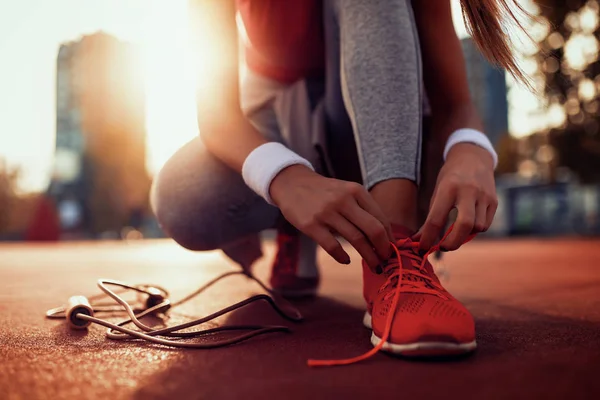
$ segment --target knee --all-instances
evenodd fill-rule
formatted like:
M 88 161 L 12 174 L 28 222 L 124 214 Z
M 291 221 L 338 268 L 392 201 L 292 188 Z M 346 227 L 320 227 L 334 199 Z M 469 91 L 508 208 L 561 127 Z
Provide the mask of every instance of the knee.
M 190 200 L 179 191 L 174 186 L 163 174 L 158 174 L 153 183 L 150 194 L 150 200 L 151 208 L 158 223 L 163 232 L 177 243 L 188 250 L 197 251 L 205 251 L 214 250 L 220 247 L 216 239 L 205 226 L 199 215 L 190 207 Z
M 203 149 L 197 139 L 183 147 L 168 161 L 154 179 L 150 195 L 150 205 L 163 232 L 185 248 L 196 251 L 215 250 L 266 224 L 275 219 L 278 212 L 275 208 L 268 206 L 245 185 L 241 177 Z

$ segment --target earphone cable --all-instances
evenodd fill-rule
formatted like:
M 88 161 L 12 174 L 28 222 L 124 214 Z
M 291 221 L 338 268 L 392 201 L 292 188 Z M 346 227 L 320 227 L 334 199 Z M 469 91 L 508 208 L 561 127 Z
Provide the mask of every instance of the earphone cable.
M 289 307 L 293 312 L 289 314 L 284 311 L 271 296 L 264 294 L 258 294 L 222 309 L 207 316 L 184 323 L 159 329 L 152 328 L 139 320 L 147 315 L 158 315 L 185 303 L 225 277 L 240 274 L 245 276 L 256 282 L 263 290 L 272 293 L 261 281 L 252 275 L 242 271 L 232 271 L 223 274 L 210 281 L 197 290 L 173 303 L 168 299 L 169 293 L 162 287 L 150 285 L 130 285 L 119 281 L 107 279 L 101 279 L 96 282 L 102 293 L 90 297 L 90 299 L 100 299 L 104 297 L 108 297 L 117 302 L 119 306 L 110 306 L 105 301 L 100 305 L 95 303 L 91 309 L 96 312 L 126 312 L 129 318 L 116 324 L 90 315 L 81 312 L 74 314 L 75 318 L 94 323 L 107 327 L 107 337 L 114 340 L 142 339 L 156 344 L 180 348 L 186 348 L 209 349 L 232 345 L 259 335 L 275 332 L 291 332 L 287 326 L 235 325 L 229 325 L 201 330 L 179 332 L 179 331 L 197 326 L 258 301 L 265 301 L 284 319 L 294 322 L 300 322 L 303 318 L 299 311 L 288 303 Z M 151 296 L 155 296 L 160 302 L 139 312 L 133 309 L 131 305 L 119 295 L 130 290 Z M 184 342 L 156 337 L 163 336 L 179 339 L 194 338 L 223 332 L 249 330 L 249 332 L 230 338 L 208 343 Z M 47 311 L 46 316 L 50 318 L 67 318 L 67 307 L 59 307 Z M 132 322 L 140 331 L 123 327 Z M 108 287 L 117 285 L 118 289 L 112 290 Z
M 158 338 L 148 334 L 122 327 L 101 319 L 84 314 L 78 314 L 77 317 L 106 327 L 110 330 L 115 330 L 121 332 L 130 338 L 138 338 L 153 343 L 166 346 L 180 348 L 211 349 L 232 345 L 262 334 L 274 332 L 289 332 L 289 328 L 283 326 L 259 327 L 250 326 L 251 331 L 233 338 L 209 343 L 197 343 L 177 342 L 171 339 L 166 339 Z M 240 330 L 246 328 L 243 326 L 232 326 L 230 327 L 224 327 L 207 330 L 206 333 L 214 333 L 229 330 Z

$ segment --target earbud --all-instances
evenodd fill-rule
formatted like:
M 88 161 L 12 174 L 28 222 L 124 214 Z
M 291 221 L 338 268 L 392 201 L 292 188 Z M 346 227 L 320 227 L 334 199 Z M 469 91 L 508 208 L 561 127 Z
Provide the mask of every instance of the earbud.
M 145 304 L 147 310 L 161 303 L 165 302 L 166 298 L 161 290 L 150 286 L 145 288 L 145 290 L 148 295 Z M 170 308 L 170 304 L 167 304 L 163 307 L 161 307 L 161 312 L 164 312 Z
M 76 329 L 86 329 L 92 322 L 84 319 L 82 319 L 77 317 L 78 314 L 84 314 L 90 316 L 94 316 L 94 312 L 88 300 L 85 296 L 73 296 L 69 298 L 66 308 L 66 318 L 71 328 Z
M 268 302 L 278 314 L 289 321 L 298 322 L 302 320 L 302 316 L 297 309 L 293 315 L 288 315 L 269 295 L 263 294 L 256 295 L 227 307 L 210 315 L 173 326 L 167 326 L 157 329 L 144 323 L 140 320 L 150 314 L 155 314 L 160 318 L 171 308 L 182 304 L 223 278 L 241 272 L 227 272 L 209 282 L 193 293 L 174 303 L 169 302 L 169 292 L 159 286 L 141 285 L 131 285 L 116 280 L 100 279 L 97 283 L 103 294 L 90 297 L 74 296 L 70 298 L 65 306 L 46 311 L 47 318 L 65 318 L 72 329 L 85 329 L 93 323 L 109 328 L 106 334 L 109 339 L 122 340 L 134 338 L 142 339 L 152 343 L 179 348 L 189 348 L 206 349 L 226 346 L 246 340 L 256 336 L 272 332 L 289 332 L 290 328 L 283 326 L 229 325 L 220 327 L 189 331 L 187 329 L 207 322 L 257 301 L 263 300 Z M 226 331 L 248 331 L 237 336 L 222 340 L 205 342 L 183 342 L 169 338 L 195 338 Z M 116 324 L 93 316 L 95 312 L 99 314 L 105 313 L 126 312 L 129 318 Z M 135 291 L 140 295 L 134 305 L 129 303 L 118 294 L 127 291 Z M 103 296 L 108 296 L 117 303 L 117 307 L 98 302 Z M 266 286 L 252 275 L 246 275 L 267 291 Z M 132 322 L 139 330 L 124 328 Z M 110 286 L 121 288 L 121 292 L 111 290 Z M 133 309 L 139 307 L 146 306 L 143 310 Z

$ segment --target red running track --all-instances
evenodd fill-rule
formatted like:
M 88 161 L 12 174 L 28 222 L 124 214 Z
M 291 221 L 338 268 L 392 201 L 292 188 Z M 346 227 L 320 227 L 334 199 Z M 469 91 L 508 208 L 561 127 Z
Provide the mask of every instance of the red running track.
M 320 298 L 298 304 L 306 319 L 302 324 L 290 324 L 293 334 L 271 334 L 229 348 L 214 350 L 174 350 L 138 342 L 116 342 L 105 339 L 103 327 L 93 327 L 87 332 L 70 331 L 62 322 L 43 318 L 46 309 L 62 304 L 71 295 L 96 293 L 95 281 L 102 277 L 137 283 L 156 283 L 166 286 L 176 299 L 190 292 L 217 275 L 233 268 L 218 252 L 200 254 L 184 251 L 168 241 L 121 243 L 110 242 L 51 245 L 0 244 L 0 397 L 4 399 L 240 399 L 373 399 L 455 398 L 600 399 L 600 241 L 566 240 L 475 241 L 445 258 L 451 274 L 446 285 L 476 316 L 479 350 L 472 356 L 461 360 L 426 362 L 407 361 L 380 354 L 359 365 L 314 370 L 305 366 L 306 358 L 341 358 L 360 354 L 370 348 L 369 332 L 361 326 L 362 308 L 359 262 L 339 267 L 323 253 L 318 257 L 325 275 Z M 258 287 L 241 277 L 231 277 L 172 313 L 172 323 L 208 313 L 259 291 Z M 287 323 L 262 303 L 220 322 Z M 267 244 L 264 257 L 257 266 L 257 274 L 265 279 L 274 248 Z

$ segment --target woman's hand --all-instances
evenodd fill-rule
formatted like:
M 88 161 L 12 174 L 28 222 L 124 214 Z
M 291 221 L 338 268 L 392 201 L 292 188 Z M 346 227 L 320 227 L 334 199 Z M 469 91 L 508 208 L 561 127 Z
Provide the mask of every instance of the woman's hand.
M 426 250 L 430 249 L 440 236 L 441 230 L 445 228 L 449 213 L 454 207 L 459 212 L 452 231 L 446 239 L 439 246 L 445 250 L 454 250 L 460 247 L 472 233 L 484 232 L 489 228 L 493 220 L 497 207 L 497 199 L 495 187 L 493 159 L 487 150 L 469 143 L 461 143 L 452 147 L 438 177 L 428 216 L 424 224 L 414 238 L 420 242 L 421 249 Z
M 350 258 L 334 235 L 338 234 L 346 239 L 361 255 L 370 267 L 374 268 L 389 257 L 391 251 L 390 242 L 393 237 L 390 224 L 378 205 L 363 187 L 356 183 L 326 178 L 301 165 L 293 165 L 280 172 L 271 183 L 270 195 L 285 217 L 290 223 L 314 240 L 337 261 L 344 264 L 350 263 Z

